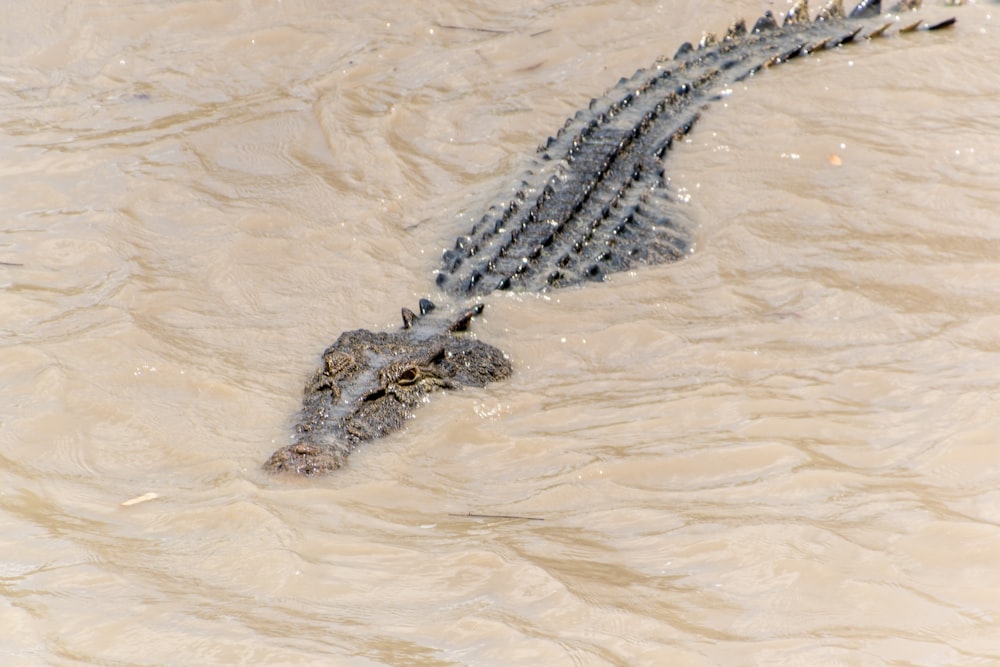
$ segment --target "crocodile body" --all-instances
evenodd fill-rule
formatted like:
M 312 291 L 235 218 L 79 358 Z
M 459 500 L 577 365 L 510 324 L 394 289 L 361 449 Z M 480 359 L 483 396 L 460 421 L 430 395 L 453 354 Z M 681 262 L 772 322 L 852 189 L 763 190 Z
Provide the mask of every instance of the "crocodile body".
M 609 274 L 643 264 L 670 262 L 684 257 L 692 248 L 692 229 L 669 195 L 663 162 L 674 142 L 689 132 L 706 105 L 726 94 L 727 88 L 766 68 L 808 53 L 894 33 L 936 29 L 953 25 L 954 18 L 930 26 L 919 20 L 882 18 L 879 0 L 865 0 L 846 13 L 839 0 L 829 3 L 811 20 L 805 0 L 798 1 L 779 24 L 769 11 L 750 28 L 737 20 L 722 37 L 708 35 L 696 46 L 684 43 L 674 56 L 626 78 L 575 116 L 535 154 L 515 193 L 499 199 L 444 255 L 435 281 L 444 293 L 458 302 L 479 298 L 495 290 L 541 291 L 604 278 Z M 434 318 L 430 301 L 422 301 L 419 315 L 403 309 L 404 330 L 394 334 L 359 330 L 345 333 L 323 354 L 323 364 L 307 385 L 294 443 L 277 450 L 265 465 L 265 470 L 310 475 L 338 469 L 357 445 L 399 429 L 414 407 L 434 390 L 481 385 L 510 376 L 510 362 L 500 350 L 461 333 L 483 306 L 465 307 L 456 318 Z M 903 0 L 893 11 L 914 10 L 920 0 Z

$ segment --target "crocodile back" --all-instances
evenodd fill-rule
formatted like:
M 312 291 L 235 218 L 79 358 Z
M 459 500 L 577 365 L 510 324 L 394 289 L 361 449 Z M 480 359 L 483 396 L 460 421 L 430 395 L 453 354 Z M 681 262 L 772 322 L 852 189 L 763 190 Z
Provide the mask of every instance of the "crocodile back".
M 884 19 L 879 23 L 880 3 L 867 0 L 845 14 L 838 1 L 827 5 L 811 21 L 806 2 L 800 1 L 789 11 L 780 27 L 769 11 L 748 30 L 744 21 L 736 21 L 723 37 L 706 36 L 696 48 L 685 43 L 675 55 L 624 79 L 569 120 L 561 130 L 538 150 L 514 195 L 500 198 L 444 255 L 436 283 L 447 292 L 464 297 L 487 294 L 495 290 L 517 289 L 534 292 L 598 279 L 640 264 L 654 264 L 679 260 L 692 249 L 692 227 L 670 195 L 662 162 L 675 141 L 691 129 L 705 105 L 724 94 L 727 88 L 762 69 L 819 49 L 839 47 L 858 39 L 882 36 L 895 21 Z M 902 22 L 900 31 L 941 27 Z

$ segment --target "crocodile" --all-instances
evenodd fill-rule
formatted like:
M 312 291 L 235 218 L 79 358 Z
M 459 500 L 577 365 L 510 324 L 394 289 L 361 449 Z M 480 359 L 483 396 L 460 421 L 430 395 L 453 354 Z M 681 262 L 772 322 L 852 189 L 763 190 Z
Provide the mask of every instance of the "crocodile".
M 397 332 L 377 332 L 361 329 L 344 333 L 322 355 L 322 364 L 306 384 L 302 406 L 292 443 L 277 450 L 264 465 L 265 471 L 315 475 L 338 470 L 361 444 L 401 429 L 416 406 L 434 392 L 468 386 L 479 387 L 511 376 L 511 361 L 501 350 L 464 333 L 483 307 L 477 300 L 497 290 L 544 291 L 604 278 L 637 265 L 677 261 L 693 251 L 693 228 L 669 192 L 663 163 L 670 148 L 690 131 L 706 106 L 726 95 L 729 87 L 765 69 L 821 49 L 833 49 L 866 39 L 953 26 L 954 17 L 935 23 L 883 16 L 881 0 L 863 0 L 846 12 L 840 0 L 829 2 L 812 17 L 806 0 L 797 0 L 780 21 L 769 10 L 751 26 L 737 19 L 722 36 L 706 34 L 697 45 L 683 43 L 675 54 L 624 79 L 571 118 L 536 151 L 514 192 L 503 196 L 443 254 L 436 285 L 456 305 L 444 316 L 429 299 L 420 301 L 418 312 L 402 309 L 403 328 Z M 889 12 L 899 14 L 918 8 L 921 0 L 902 0 Z

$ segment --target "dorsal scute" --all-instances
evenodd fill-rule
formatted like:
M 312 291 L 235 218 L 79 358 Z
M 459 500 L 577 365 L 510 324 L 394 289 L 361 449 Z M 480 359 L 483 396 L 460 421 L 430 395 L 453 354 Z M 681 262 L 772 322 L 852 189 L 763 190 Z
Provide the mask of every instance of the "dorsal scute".
M 881 15 L 881 0 L 861 0 L 849 14 L 849 18 L 855 19 L 859 19 L 875 17 Z
M 831 21 L 841 19 L 845 17 L 842 0 L 831 0 L 821 8 L 816 17 L 816 21 Z
M 747 33 L 747 29 L 745 20 L 741 18 L 736 20 L 731 24 L 726 33 L 724 39 L 730 41 L 744 37 Z
M 874 39 L 883 36 L 889 28 L 893 26 L 894 22 L 890 21 L 879 26 L 875 28 L 870 32 L 866 35 L 866 39 Z
M 419 309 L 421 316 L 425 315 L 436 309 L 436 305 L 430 300 L 422 297 L 419 301 Z
M 810 22 L 808 4 L 807 0 L 798 0 L 788 11 L 784 20 L 784 25 L 806 24 Z
M 777 29 L 779 27 L 772 13 L 769 9 L 756 22 L 752 30 L 755 34 Z

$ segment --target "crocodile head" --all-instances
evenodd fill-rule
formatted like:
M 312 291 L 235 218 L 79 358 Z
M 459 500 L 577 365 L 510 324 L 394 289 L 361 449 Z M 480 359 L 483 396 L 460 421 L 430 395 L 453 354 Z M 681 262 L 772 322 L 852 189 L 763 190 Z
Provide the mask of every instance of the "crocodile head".
M 392 333 L 360 329 L 343 333 L 323 354 L 321 366 L 306 384 L 302 410 L 293 443 L 276 451 L 264 465 L 265 470 L 272 473 L 289 472 L 307 476 L 330 472 L 344 466 L 347 456 L 363 442 L 381 437 L 400 429 L 418 404 L 435 391 L 470 386 L 481 386 L 510 376 L 511 363 L 499 349 L 462 334 L 468 327 L 471 319 L 482 312 L 482 304 L 469 308 L 453 319 L 431 316 L 435 304 L 422 299 L 419 314 L 403 308 L 403 330 Z

